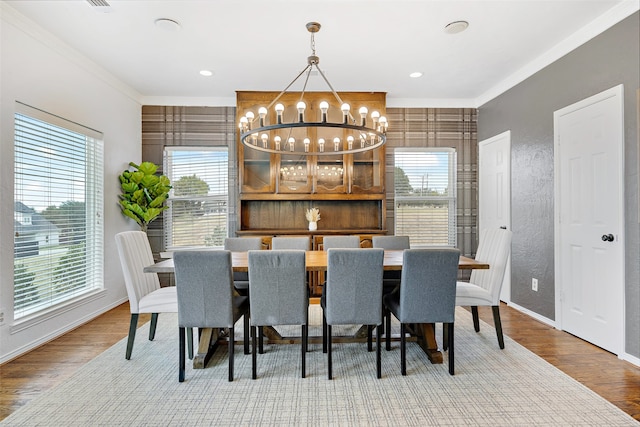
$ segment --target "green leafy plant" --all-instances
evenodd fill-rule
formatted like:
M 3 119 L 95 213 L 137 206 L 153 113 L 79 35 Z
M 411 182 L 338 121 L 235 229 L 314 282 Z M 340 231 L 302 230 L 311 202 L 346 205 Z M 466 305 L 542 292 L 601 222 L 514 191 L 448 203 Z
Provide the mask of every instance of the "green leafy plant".
M 158 217 L 158 215 L 169 207 L 163 205 L 168 196 L 171 187 L 169 179 L 163 175 L 156 175 L 158 166 L 150 162 L 142 162 L 139 166 L 132 162 L 128 165 L 136 169 L 135 171 L 126 170 L 119 176 L 122 192 L 119 203 L 123 214 L 135 220 L 140 226 L 142 231 L 147 231 L 148 224 Z

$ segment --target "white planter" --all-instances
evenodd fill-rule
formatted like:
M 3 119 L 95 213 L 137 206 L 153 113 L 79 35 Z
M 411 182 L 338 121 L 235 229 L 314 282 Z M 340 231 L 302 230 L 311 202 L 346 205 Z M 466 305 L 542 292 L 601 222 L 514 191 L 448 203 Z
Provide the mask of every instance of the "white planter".
M 310 221 L 309 224 L 309 230 L 312 231 L 316 231 L 317 229 L 317 222 L 313 221 Z

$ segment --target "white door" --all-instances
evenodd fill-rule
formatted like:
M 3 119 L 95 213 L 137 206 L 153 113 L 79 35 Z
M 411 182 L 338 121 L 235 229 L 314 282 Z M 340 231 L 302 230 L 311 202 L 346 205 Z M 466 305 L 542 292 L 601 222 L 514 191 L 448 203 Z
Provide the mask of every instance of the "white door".
M 486 228 L 502 228 L 511 229 L 511 204 L 510 189 L 511 175 L 510 160 L 511 156 L 510 151 L 510 130 L 493 137 L 479 142 L 479 182 L 478 187 L 479 197 L 479 230 Z M 511 265 L 509 256 L 506 268 L 500 299 L 506 302 L 510 302 Z
M 624 311 L 623 158 L 623 89 L 621 85 L 554 112 L 556 219 L 556 319 L 562 329 L 616 354 L 620 354 L 623 349 Z

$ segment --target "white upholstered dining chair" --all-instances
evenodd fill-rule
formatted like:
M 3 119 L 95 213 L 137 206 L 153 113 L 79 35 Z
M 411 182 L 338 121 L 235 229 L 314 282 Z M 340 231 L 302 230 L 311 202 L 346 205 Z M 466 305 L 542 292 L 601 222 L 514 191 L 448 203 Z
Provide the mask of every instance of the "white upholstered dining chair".
M 499 347 L 504 350 L 504 341 L 499 310 L 501 289 L 511 248 L 512 232 L 505 229 L 498 228 L 482 230 L 475 259 L 488 263 L 490 268 L 485 270 L 481 269 L 472 270 L 469 282 L 457 281 L 456 298 L 456 306 L 471 306 L 474 327 L 477 333 L 480 329 L 478 311 L 478 306 L 491 306 Z M 444 341 L 446 346 L 446 338 Z
M 154 340 L 157 322 L 159 313 L 178 313 L 176 289 L 174 286 L 166 287 L 161 287 L 156 273 L 147 273 L 143 271 L 145 267 L 155 263 L 147 235 L 141 231 L 127 231 L 116 234 L 115 239 L 124 276 L 126 289 L 128 294 L 131 316 L 125 357 L 128 361 L 131 357 L 139 317 L 139 313 L 151 313 L 151 321 L 148 340 Z M 192 330 L 188 330 L 189 348 L 189 357 L 193 358 Z

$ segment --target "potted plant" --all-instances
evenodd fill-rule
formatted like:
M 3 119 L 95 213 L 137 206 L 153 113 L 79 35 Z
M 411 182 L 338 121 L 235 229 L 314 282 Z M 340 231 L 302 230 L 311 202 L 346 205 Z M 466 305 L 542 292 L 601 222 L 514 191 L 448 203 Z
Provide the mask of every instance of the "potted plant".
M 126 170 L 119 176 L 122 192 L 119 203 L 123 214 L 135 220 L 141 228 L 146 233 L 149 223 L 158 217 L 158 215 L 169 207 L 162 205 L 168 197 L 171 187 L 169 179 L 164 175 L 156 175 L 158 166 L 150 162 L 142 162 L 139 166 L 132 162 L 128 165 L 136 169 L 135 171 Z

